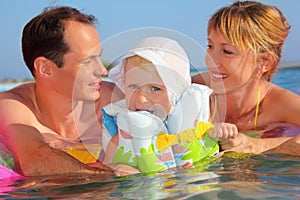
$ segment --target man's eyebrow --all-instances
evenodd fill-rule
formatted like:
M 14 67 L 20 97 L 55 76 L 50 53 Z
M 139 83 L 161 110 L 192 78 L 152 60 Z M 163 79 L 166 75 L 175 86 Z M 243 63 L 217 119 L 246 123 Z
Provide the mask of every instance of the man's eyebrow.
M 97 58 L 101 56 L 103 52 L 103 48 L 100 52 L 100 53 L 87 55 L 89 56 L 84 58 L 80 61 L 83 62 L 89 59 Z

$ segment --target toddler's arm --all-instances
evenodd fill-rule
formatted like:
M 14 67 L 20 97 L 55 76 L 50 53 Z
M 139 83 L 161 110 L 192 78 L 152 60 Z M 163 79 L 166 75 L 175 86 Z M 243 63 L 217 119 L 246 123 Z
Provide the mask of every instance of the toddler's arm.
M 140 173 L 140 171 L 128 165 L 124 164 L 120 164 L 114 165 L 113 162 L 114 156 L 116 152 L 119 140 L 119 136 L 120 135 L 116 134 L 109 143 L 107 147 L 107 148 L 104 159 L 104 163 L 109 165 L 113 170 L 115 175 L 118 176 L 123 176 L 133 174 Z
M 118 134 L 117 134 L 114 136 L 113 137 L 109 143 L 105 152 L 105 155 L 103 163 L 107 164 L 111 164 L 113 163 L 113 159 L 117 149 L 119 138 Z

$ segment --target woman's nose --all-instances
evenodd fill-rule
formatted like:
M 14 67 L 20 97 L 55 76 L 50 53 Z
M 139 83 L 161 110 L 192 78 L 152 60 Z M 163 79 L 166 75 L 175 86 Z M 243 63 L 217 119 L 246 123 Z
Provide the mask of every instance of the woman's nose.
M 207 51 L 205 58 L 206 63 L 207 67 L 212 68 L 217 68 L 219 64 L 219 54 L 218 56 L 216 52 L 212 52 L 208 53 Z

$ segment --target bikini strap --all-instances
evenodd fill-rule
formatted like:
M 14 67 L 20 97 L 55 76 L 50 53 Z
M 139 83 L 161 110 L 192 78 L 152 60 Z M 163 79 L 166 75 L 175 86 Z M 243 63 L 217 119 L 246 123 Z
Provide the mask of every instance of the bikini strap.
M 259 85 L 257 93 L 257 102 L 255 111 L 254 122 L 253 121 L 254 125 L 254 129 L 256 130 L 258 118 L 259 105 L 260 103 L 261 89 L 260 85 Z

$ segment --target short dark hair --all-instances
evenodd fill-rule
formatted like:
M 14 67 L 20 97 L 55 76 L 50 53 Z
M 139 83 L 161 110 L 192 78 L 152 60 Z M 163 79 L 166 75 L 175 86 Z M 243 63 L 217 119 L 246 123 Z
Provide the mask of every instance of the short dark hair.
M 81 23 L 94 25 L 97 20 L 93 15 L 84 14 L 78 10 L 71 7 L 64 6 L 60 7 L 49 7 L 45 8 L 43 12 L 28 22 L 25 26 L 23 30 L 22 37 L 22 48 L 23 58 L 32 75 L 34 76 L 34 61 L 37 57 L 42 56 L 54 62 L 59 68 L 64 65 L 63 60 L 63 56 L 70 50 L 68 45 L 65 40 L 64 36 L 65 28 L 66 21 L 76 21 Z

